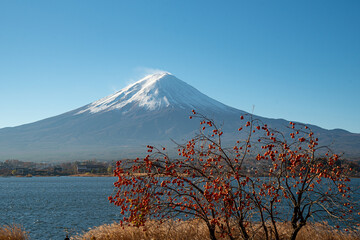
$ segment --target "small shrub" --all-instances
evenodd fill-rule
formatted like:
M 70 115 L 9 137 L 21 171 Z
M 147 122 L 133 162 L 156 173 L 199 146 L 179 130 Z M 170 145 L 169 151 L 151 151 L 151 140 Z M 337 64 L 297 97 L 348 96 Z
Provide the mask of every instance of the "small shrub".
M 21 226 L 15 224 L 13 225 L 6 225 L 0 226 L 0 240 L 25 240 L 29 239 L 28 234 L 28 233 L 21 228 Z

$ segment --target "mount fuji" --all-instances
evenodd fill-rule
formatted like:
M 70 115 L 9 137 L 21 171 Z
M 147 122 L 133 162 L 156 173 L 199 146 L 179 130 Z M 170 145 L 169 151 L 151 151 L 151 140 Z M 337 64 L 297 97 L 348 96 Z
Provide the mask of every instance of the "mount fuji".
M 192 109 L 204 114 L 222 125 L 226 138 L 226 132 L 234 132 L 240 124 L 239 117 L 247 112 L 225 105 L 203 94 L 191 86 L 168 73 L 163 72 L 147 76 L 135 83 L 111 95 L 79 108 L 63 114 L 32 123 L 19 126 L 0 129 L 0 160 L 17 159 L 24 161 L 68 161 L 92 159 L 105 160 L 129 158 L 137 156 L 142 157 L 145 153 L 145 146 L 149 144 L 172 146 L 170 138 L 180 143 L 186 138 L 193 135 L 198 129 L 198 122 L 188 118 Z M 322 144 L 329 145 L 335 150 L 344 152 L 351 157 L 360 157 L 360 134 L 351 133 L 344 130 L 326 130 L 316 126 L 309 125 L 320 138 Z M 255 116 L 272 127 L 287 133 L 288 121 L 281 119 L 271 119 Z M 228 141 L 234 136 L 228 135 Z

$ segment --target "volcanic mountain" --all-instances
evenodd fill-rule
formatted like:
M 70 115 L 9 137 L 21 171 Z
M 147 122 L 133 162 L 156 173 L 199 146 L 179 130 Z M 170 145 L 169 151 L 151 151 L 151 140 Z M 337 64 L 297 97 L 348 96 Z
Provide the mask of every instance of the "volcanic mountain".
M 239 116 L 247 113 L 246 112 L 227 106 L 203 94 L 191 86 L 168 73 L 157 73 L 146 77 L 111 95 L 72 111 L 36 122 L 15 127 L 0 129 L 0 160 L 17 159 L 25 161 L 57 161 L 93 159 L 106 160 L 127 158 L 145 155 L 145 145 L 152 144 L 174 146 L 170 139 L 180 143 L 186 138 L 193 135 L 199 128 L 198 121 L 188 119 L 192 109 L 204 114 L 222 125 L 224 132 L 235 132 L 240 123 Z M 309 125 L 320 137 L 323 144 L 330 145 L 339 151 L 344 151 L 350 156 L 360 156 L 360 134 L 351 133 L 344 130 L 327 130 Z M 255 116 L 273 128 L 287 132 L 288 121 L 280 119 L 271 119 Z M 233 140 L 237 136 L 223 134 L 228 141 Z

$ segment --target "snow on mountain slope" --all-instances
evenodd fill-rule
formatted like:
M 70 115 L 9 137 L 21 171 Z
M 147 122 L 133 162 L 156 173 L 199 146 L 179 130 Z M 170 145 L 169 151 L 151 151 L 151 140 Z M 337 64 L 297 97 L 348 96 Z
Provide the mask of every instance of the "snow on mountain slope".
M 229 107 L 206 96 L 196 89 L 172 75 L 164 72 L 150 75 L 127 87 L 107 97 L 103 98 L 88 105 L 76 113 L 77 114 L 86 113 L 84 112 L 94 113 L 105 112 L 117 109 L 118 110 L 122 110 L 126 112 L 127 106 L 131 105 L 135 105 L 149 111 L 158 110 L 169 107 L 179 107 L 183 109 L 195 109 L 200 108 L 211 109 L 214 111 L 228 111 Z

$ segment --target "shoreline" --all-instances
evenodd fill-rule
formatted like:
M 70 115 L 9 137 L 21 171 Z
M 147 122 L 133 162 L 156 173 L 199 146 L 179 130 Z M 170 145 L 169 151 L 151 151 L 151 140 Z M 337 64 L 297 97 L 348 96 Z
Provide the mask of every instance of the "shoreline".
M 73 174 L 69 175 L 34 175 L 30 176 L 16 175 L 8 175 L 10 176 L 4 175 L 0 175 L 1 178 L 25 178 L 42 177 L 115 177 L 114 175 L 102 174 Z
M 116 177 L 116 176 L 108 174 L 94 174 L 90 173 L 88 174 L 84 173 L 86 174 L 80 174 L 62 175 L 34 175 L 30 176 L 18 175 L 0 175 L 0 178 L 13 178 L 11 177 L 18 178 L 24 178 L 41 177 Z M 360 175 L 359 177 L 355 176 L 356 177 L 348 177 L 351 179 L 360 179 Z M 263 177 L 265 176 L 261 176 L 259 177 Z

